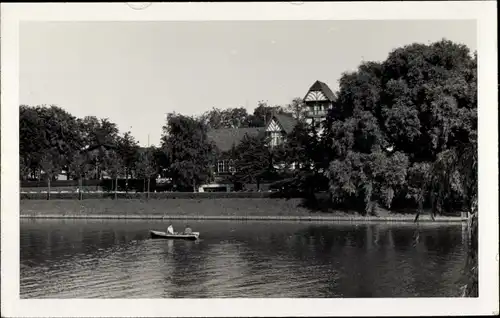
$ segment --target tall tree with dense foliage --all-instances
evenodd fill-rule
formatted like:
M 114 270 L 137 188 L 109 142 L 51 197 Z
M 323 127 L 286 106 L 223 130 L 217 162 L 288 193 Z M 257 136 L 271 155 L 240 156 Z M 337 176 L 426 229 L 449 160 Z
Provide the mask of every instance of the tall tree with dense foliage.
M 265 135 L 253 136 L 245 135 L 243 139 L 233 151 L 236 157 L 235 164 L 235 178 L 238 182 L 249 183 L 257 183 L 257 189 L 260 190 L 261 181 L 268 175 L 273 172 L 272 157 Z
M 113 123 L 106 118 L 100 119 L 94 116 L 87 116 L 78 121 L 79 125 L 79 130 L 82 136 L 84 147 L 82 148 L 89 150 L 90 155 L 89 159 L 95 167 L 96 174 L 94 177 L 99 180 L 101 176 L 101 172 L 106 170 L 108 161 L 107 157 L 110 149 L 116 149 L 118 146 L 120 137 L 119 135 L 119 131 L 115 123 Z
M 61 155 L 61 164 L 65 167 L 70 157 L 81 147 L 82 142 L 76 118 L 61 108 L 56 106 L 40 106 L 32 107 L 20 105 L 20 160 L 24 166 L 33 171 L 40 167 L 41 161 L 43 156 L 47 156 L 47 151 Z
M 126 180 L 126 191 L 128 191 L 128 180 L 132 173 L 134 169 L 139 153 L 139 147 L 137 142 L 131 134 L 130 132 L 126 132 L 123 136 L 119 137 L 117 141 L 117 149 L 119 156 L 120 156 L 124 166 L 124 172 Z
M 329 169 L 332 196 L 338 201 L 363 201 L 364 211 L 373 211 L 373 205 L 378 203 L 390 208 L 394 198 L 401 197 L 416 202 L 427 171 L 440 153 L 476 138 L 477 124 L 476 80 L 476 60 L 465 46 L 445 40 L 428 45 L 414 44 L 394 50 L 383 63 L 370 62 L 362 64 L 356 72 L 344 74 L 340 80 L 340 88 L 336 101 L 327 121 L 325 139 L 334 158 Z M 444 202 L 437 203 L 443 207 Z
M 162 147 L 169 159 L 170 165 L 170 169 L 173 175 L 175 182 L 182 187 L 191 187 L 195 193 L 198 186 L 208 178 L 209 174 L 209 167 L 212 160 L 212 154 L 215 149 L 207 137 L 207 128 L 201 121 L 191 117 L 172 113 L 167 116 L 167 123 L 163 128 Z
M 273 150 L 275 161 L 281 162 L 290 167 L 294 167 L 293 172 L 293 177 L 288 180 L 288 185 L 295 189 L 300 189 L 306 196 L 308 205 L 314 205 L 316 202 L 315 191 L 324 190 L 326 181 L 325 169 L 328 163 L 325 156 L 326 154 L 319 138 L 315 127 L 306 123 L 305 121 L 299 121 L 290 134 L 286 136 L 285 143 Z

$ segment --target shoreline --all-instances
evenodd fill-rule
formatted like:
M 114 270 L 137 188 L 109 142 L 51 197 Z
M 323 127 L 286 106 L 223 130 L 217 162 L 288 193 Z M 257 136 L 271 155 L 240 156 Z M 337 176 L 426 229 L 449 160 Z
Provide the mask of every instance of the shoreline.
M 415 213 L 393 213 L 389 211 L 380 211 L 378 216 L 365 216 L 358 214 L 335 210 L 323 211 L 313 211 L 302 207 L 300 199 L 243 198 L 227 199 L 222 198 L 206 199 L 188 199 L 180 198 L 169 200 L 149 200 L 145 201 L 136 199 L 110 200 L 106 199 L 100 200 L 20 200 L 20 219 L 89 219 L 116 220 L 120 219 L 153 220 L 223 220 L 248 221 L 253 220 L 260 221 L 339 222 L 392 223 L 414 223 Z M 434 221 L 427 212 L 419 216 L 418 223 L 462 223 L 467 221 L 466 217 L 461 215 L 449 216 L 436 216 Z
M 256 221 L 260 220 L 277 221 L 301 221 L 348 222 L 363 222 L 372 223 L 381 222 L 386 223 L 397 222 L 414 223 L 414 217 L 408 216 L 381 217 L 373 216 L 269 216 L 253 216 L 249 215 L 241 216 L 217 215 L 157 215 L 149 214 L 145 215 L 131 214 L 110 214 L 106 215 L 100 214 L 29 214 L 21 213 L 19 219 L 114 219 L 112 220 L 121 219 L 158 220 L 213 220 Z M 457 217 L 437 217 L 433 221 L 429 216 L 425 215 L 420 217 L 416 223 L 460 223 L 467 222 L 467 218 Z

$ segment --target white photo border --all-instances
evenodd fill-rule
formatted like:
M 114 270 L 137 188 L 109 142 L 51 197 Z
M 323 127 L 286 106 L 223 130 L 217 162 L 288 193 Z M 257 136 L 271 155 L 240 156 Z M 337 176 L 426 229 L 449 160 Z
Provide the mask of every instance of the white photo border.
M 498 171 L 498 130 L 497 33 L 496 1 L 467 1 L 415 2 L 400 2 L 322 2 L 202 3 L 153 3 L 144 10 L 133 9 L 125 3 L 41 3 L 1 4 L 1 215 L 1 275 L 2 315 L 8 317 L 78 317 L 107 316 L 111 317 L 204 316 L 349 316 L 486 315 L 498 314 Z M 204 20 L 247 21 L 256 20 L 477 20 L 479 131 L 479 207 L 480 211 L 479 228 L 480 237 L 479 256 L 479 298 L 420 298 L 340 299 L 216 299 L 64 300 L 27 300 L 19 298 L 19 200 L 18 159 L 19 55 L 19 21 L 198 21 Z

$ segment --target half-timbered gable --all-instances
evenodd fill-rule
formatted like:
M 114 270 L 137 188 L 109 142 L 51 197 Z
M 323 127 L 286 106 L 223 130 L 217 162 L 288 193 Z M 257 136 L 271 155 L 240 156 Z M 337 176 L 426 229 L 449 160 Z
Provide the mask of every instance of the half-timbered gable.
M 270 146 L 274 147 L 281 144 L 285 141 L 287 134 L 291 133 L 297 123 L 296 118 L 295 120 L 291 114 L 274 114 L 271 118 L 266 127 L 266 133 L 269 138 Z
M 327 112 L 333 105 L 335 98 L 334 94 L 327 84 L 320 81 L 316 81 L 310 88 L 304 98 L 304 103 L 308 109 L 307 118 L 309 123 L 316 122 L 321 122 L 326 118 Z

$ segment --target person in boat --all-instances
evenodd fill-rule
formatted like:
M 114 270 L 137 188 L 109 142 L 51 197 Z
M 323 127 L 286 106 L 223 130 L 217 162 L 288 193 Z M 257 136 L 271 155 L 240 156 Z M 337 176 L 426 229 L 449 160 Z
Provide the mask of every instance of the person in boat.
M 188 226 L 190 225 L 186 225 L 184 232 L 184 234 L 192 234 L 192 229 Z
M 170 223 L 169 227 L 167 229 L 167 234 L 171 234 L 171 235 L 175 234 L 174 232 L 173 225 Z

